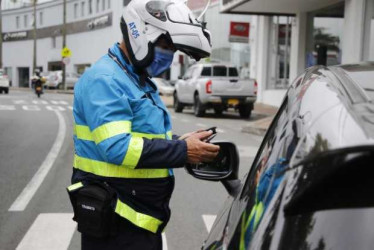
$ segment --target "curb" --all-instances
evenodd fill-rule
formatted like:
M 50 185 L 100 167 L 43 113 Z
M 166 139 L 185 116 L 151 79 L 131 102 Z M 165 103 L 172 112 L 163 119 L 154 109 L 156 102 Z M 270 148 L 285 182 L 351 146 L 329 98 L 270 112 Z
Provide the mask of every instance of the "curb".
M 275 116 L 271 116 L 264 118 L 254 122 L 251 122 L 246 125 L 242 127 L 241 131 L 244 133 L 248 133 L 261 136 L 264 136 L 268 129 L 274 117 Z

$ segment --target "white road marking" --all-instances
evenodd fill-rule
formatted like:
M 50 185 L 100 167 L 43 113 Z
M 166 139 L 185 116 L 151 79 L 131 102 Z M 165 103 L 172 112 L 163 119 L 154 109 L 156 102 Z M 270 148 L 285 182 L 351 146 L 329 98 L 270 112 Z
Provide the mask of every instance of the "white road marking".
M 21 193 L 13 203 L 9 209 L 9 211 L 23 211 L 26 207 L 38 189 L 45 178 L 49 171 L 52 167 L 62 147 L 66 132 L 66 125 L 65 120 L 63 116 L 60 112 L 56 111 L 56 113 L 59 123 L 59 127 L 57 135 L 53 145 L 50 151 L 42 164 L 38 170 L 30 181 L 26 186 Z
M 32 102 L 35 104 L 41 104 L 46 105 L 49 103 L 47 101 L 43 100 L 33 100 Z
M 207 125 L 200 123 L 196 123 L 196 126 L 207 128 Z
M 66 107 L 71 110 L 73 110 L 73 107 L 71 106 Z
M 166 237 L 165 233 L 162 233 L 162 238 L 163 246 L 163 250 L 168 250 Z
M 13 103 L 16 104 L 26 104 L 28 103 L 24 100 L 13 100 Z
M 247 157 L 251 158 L 255 157 L 258 150 L 258 147 L 252 146 L 238 146 L 239 153 L 240 157 Z
M 23 105 L 22 108 L 23 110 L 30 111 L 39 111 L 41 110 L 40 107 L 39 107 L 35 105 Z
M 63 105 L 67 105 L 69 104 L 65 101 L 61 101 L 51 100 L 50 102 L 55 105 L 61 104 Z
M 217 128 L 216 131 L 219 133 L 225 133 L 226 131 L 222 129 Z
M 209 233 L 213 225 L 216 218 L 216 215 L 202 215 L 203 220 L 205 225 L 208 232 Z
M 176 119 L 177 117 L 173 115 L 171 115 L 172 120 L 173 119 Z
M 60 106 L 46 106 L 46 109 L 52 111 L 65 111 L 65 108 L 64 108 Z
M 0 110 L 16 110 L 16 109 L 14 105 L 0 105 Z
M 185 122 L 186 122 L 186 123 L 191 121 L 188 120 L 183 118 L 181 119 L 180 120 L 180 121 Z
M 68 249 L 71 240 L 75 231 L 76 223 L 72 220 L 73 214 L 69 213 L 51 214 L 46 213 L 38 215 L 34 222 L 17 247 L 16 250 L 29 250 L 33 249 L 44 250 L 64 250 Z

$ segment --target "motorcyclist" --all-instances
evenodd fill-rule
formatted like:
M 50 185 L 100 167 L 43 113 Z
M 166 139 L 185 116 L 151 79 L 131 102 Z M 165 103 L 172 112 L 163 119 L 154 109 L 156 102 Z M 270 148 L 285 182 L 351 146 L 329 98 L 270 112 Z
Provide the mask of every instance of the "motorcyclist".
M 46 80 L 42 77 L 39 69 L 36 69 L 32 78 L 32 85 L 34 89 L 36 94 L 39 96 L 41 95 L 39 94 L 43 94 L 43 85 L 45 81 Z

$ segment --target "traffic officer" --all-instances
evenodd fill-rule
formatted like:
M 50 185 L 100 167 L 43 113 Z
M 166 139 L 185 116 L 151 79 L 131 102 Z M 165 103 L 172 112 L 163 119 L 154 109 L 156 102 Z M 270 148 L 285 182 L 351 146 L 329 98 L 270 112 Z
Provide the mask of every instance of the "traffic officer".
M 82 232 L 82 249 L 143 249 L 162 249 L 161 235 L 170 217 L 169 201 L 174 187 L 173 168 L 183 167 L 187 163 L 211 162 L 218 153 L 220 147 L 203 141 L 212 134 L 212 131 L 194 132 L 178 137 L 172 134 L 171 118 L 159 95 L 158 89 L 150 77 L 159 75 L 170 67 L 175 50 L 179 50 L 197 60 L 210 55 L 211 49 L 209 32 L 202 23 L 196 20 L 184 1 L 172 0 L 154 1 L 132 0 L 125 10 L 120 24 L 124 40 L 119 44 L 114 44 L 104 56 L 82 75 L 74 90 L 74 139 L 75 151 L 72 184 L 67 190 L 73 191 L 91 182 L 102 182 L 113 190 L 117 196 L 111 206 L 119 220 L 118 232 L 107 237 L 96 237 Z M 96 212 L 94 207 L 79 203 L 88 212 Z M 99 222 L 91 221 L 92 225 Z

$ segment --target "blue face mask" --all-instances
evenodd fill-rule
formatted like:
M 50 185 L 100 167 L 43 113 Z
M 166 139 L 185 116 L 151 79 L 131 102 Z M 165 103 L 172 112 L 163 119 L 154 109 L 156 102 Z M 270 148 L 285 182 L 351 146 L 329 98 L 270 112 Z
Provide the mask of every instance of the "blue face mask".
M 174 52 L 170 50 L 163 49 L 159 47 L 155 47 L 155 53 L 153 62 L 146 69 L 148 73 L 151 77 L 157 76 L 159 75 L 168 69 L 172 63 L 174 54 Z

